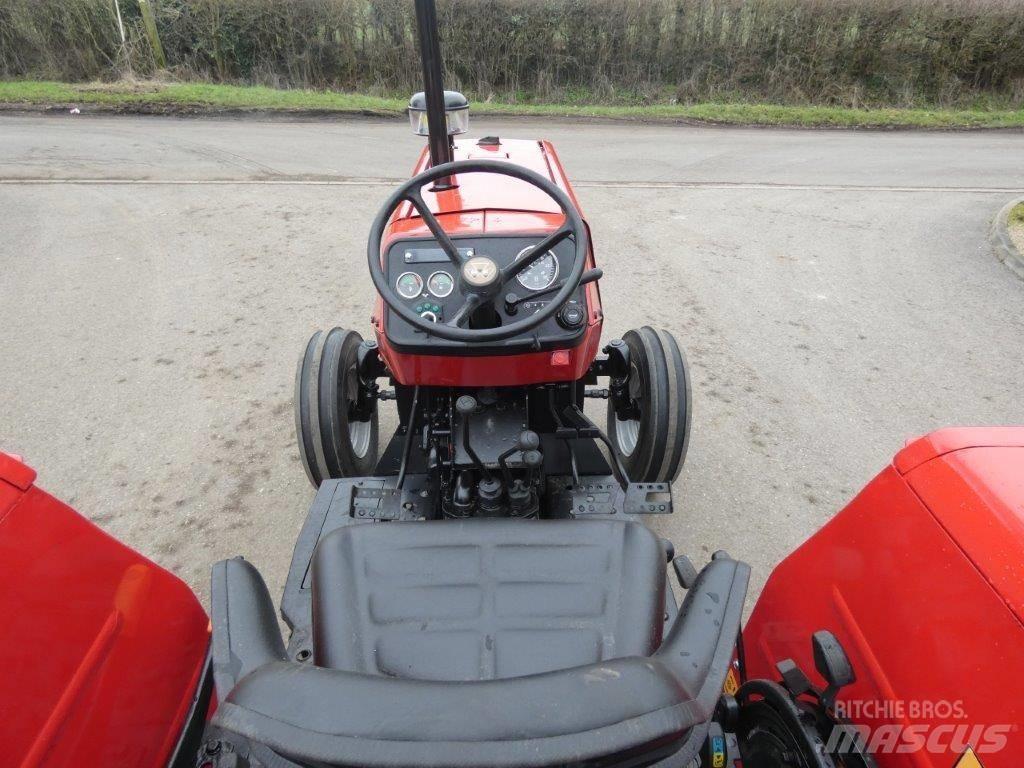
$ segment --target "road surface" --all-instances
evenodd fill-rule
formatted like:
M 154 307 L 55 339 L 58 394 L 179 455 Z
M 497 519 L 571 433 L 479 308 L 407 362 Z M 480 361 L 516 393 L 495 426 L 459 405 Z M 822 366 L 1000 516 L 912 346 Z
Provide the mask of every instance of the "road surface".
M 0 447 L 26 455 L 41 483 L 115 535 L 178 572 L 206 598 L 209 564 L 241 553 L 261 567 L 275 595 L 282 589 L 292 546 L 313 494 L 298 461 L 291 404 L 295 360 L 312 330 L 337 324 L 367 332 L 372 293 L 363 256 L 368 224 L 390 187 L 407 173 L 421 144 L 400 121 L 189 120 L 86 116 L 0 118 Z M 944 425 L 1024 423 L 1024 284 L 994 258 L 985 236 L 991 216 L 1024 185 L 1024 134 L 824 132 L 479 119 L 477 133 L 553 139 L 593 226 L 607 316 L 606 339 L 647 322 L 675 333 L 689 354 L 695 385 L 693 439 L 677 489 L 678 512 L 654 525 L 699 564 L 720 547 L 753 563 L 757 587 L 775 563 L 847 502 L 909 437 Z

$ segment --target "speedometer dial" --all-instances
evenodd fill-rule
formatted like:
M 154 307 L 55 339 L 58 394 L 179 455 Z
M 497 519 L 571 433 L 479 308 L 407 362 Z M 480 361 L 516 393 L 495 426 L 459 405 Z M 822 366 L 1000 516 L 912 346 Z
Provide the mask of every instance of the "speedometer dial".
M 559 268 L 558 259 L 550 250 L 517 275 L 517 280 L 523 287 L 535 291 L 543 290 L 551 286 L 558 277 Z M 523 258 L 534 249 L 530 246 L 522 250 L 516 257 L 517 261 Z

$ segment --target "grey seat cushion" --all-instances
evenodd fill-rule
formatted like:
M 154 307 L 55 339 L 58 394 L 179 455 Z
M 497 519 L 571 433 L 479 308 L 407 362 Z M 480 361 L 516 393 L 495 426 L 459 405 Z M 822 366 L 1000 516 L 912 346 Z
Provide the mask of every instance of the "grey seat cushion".
M 410 679 L 452 681 L 500 679 L 535 674 L 629 656 L 648 656 L 661 644 L 665 593 L 665 555 L 659 539 L 641 524 L 615 521 L 522 521 L 472 520 L 349 525 L 324 536 L 314 553 L 312 567 L 312 610 L 315 664 L 322 667 Z

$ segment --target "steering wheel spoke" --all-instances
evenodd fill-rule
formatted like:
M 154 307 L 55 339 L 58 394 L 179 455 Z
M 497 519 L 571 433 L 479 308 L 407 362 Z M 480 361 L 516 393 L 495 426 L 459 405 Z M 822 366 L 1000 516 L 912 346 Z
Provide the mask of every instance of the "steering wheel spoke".
M 521 272 L 529 267 L 551 249 L 573 234 L 573 230 L 571 226 L 564 224 L 558 229 L 549 235 L 531 250 L 527 255 L 502 269 L 501 281 L 502 285 L 506 284 L 514 278 Z
M 481 304 L 481 298 L 475 294 L 470 294 L 464 303 L 456 313 L 444 324 L 450 327 L 457 328 L 461 328 L 469 319 L 472 314 Z
M 426 204 L 418 189 L 412 189 L 405 195 L 405 199 L 413 205 L 450 261 L 456 269 L 460 269 L 465 261 L 455 244 L 441 226 L 436 217 Z

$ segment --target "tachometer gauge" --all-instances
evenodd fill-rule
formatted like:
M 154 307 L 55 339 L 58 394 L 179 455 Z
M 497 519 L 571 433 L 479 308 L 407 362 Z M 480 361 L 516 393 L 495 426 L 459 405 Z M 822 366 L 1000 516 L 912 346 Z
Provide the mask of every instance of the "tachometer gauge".
M 406 299 L 413 299 L 417 297 L 422 293 L 424 284 L 421 276 L 413 272 L 406 272 L 400 275 L 396 283 L 396 289 L 400 296 Z
M 427 282 L 428 289 L 433 296 L 440 298 L 444 298 L 450 295 L 454 288 L 454 282 L 452 276 L 448 273 L 444 271 L 438 271 L 431 274 Z
M 543 290 L 551 286 L 558 277 L 559 267 L 558 259 L 550 250 L 517 275 L 517 279 L 522 286 L 533 291 Z M 533 250 L 532 245 L 522 250 L 516 257 L 517 262 Z

